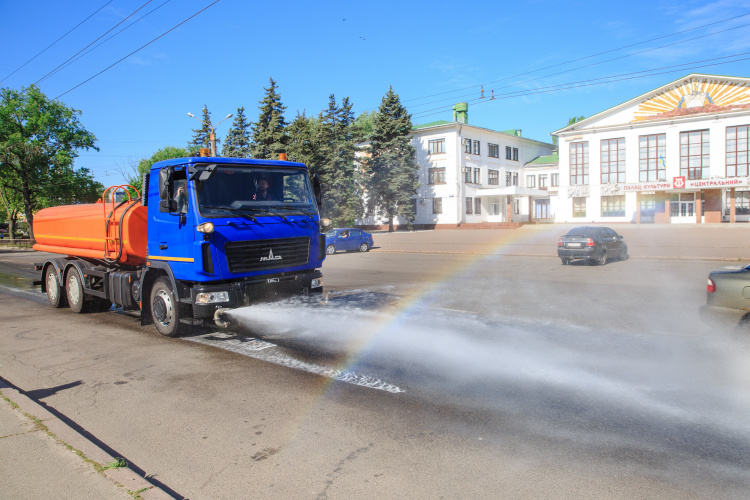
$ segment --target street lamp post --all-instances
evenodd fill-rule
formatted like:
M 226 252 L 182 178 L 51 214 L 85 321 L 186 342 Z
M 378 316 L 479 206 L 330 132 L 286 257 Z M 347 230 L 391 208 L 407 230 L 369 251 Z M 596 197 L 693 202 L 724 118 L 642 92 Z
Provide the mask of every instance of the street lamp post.
M 210 146 L 211 150 L 211 156 L 215 157 L 217 156 L 216 149 L 216 143 L 215 126 L 209 122 L 208 125 L 211 129 L 209 137 Z M 232 117 L 234 115 L 230 113 L 226 117 L 216 124 L 216 127 L 224 121 Z M 193 118 L 204 123 L 194 115 L 188 111 L 188 116 Z

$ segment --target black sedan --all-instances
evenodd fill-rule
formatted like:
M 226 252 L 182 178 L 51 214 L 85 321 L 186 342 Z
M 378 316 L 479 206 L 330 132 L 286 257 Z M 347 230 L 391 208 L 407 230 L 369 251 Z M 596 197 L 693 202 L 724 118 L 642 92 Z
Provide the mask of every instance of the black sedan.
M 617 234 L 614 230 L 606 227 L 597 227 L 585 226 L 575 228 L 559 238 L 557 250 L 558 256 L 562 261 L 563 266 L 569 264 L 571 260 L 582 259 L 601 265 L 606 264 L 609 259 L 627 260 L 628 256 L 628 250 L 622 235 Z
M 750 319 L 750 266 L 738 266 L 719 267 L 710 271 L 707 282 L 706 304 L 702 306 L 700 311 L 702 320 L 708 324 L 732 329 L 741 326 L 747 325 Z

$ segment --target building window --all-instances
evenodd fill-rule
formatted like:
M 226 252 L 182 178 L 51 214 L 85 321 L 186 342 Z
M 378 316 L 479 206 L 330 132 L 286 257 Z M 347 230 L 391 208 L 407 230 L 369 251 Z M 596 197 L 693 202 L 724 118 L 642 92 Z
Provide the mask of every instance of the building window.
M 750 191 L 736 191 L 735 196 L 735 215 L 750 215 Z M 727 192 L 725 207 L 725 215 L 730 215 L 730 209 L 731 199 Z
M 680 174 L 690 180 L 708 178 L 709 174 L 709 159 L 710 155 L 709 138 L 709 130 L 685 132 L 680 133 Z
M 499 185 L 499 171 L 497 170 L 488 170 L 488 184 L 491 185 Z
M 514 161 L 518 161 L 518 148 L 513 148 L 513 159 Z
M 471 143 L 472 143 L 471 139 L 464 139 L 464 149 L 465 153 L 471 153 Z
M 506 146 L 506 158 L 507 160 L 511 160 L 512 158 L 512 149 L 510 146 Z
M 472 213 L 473 205 L 473 199 L 469 197 L 468 197 L 465 199 L 466 203 L 466 213 L 467 215 L 471 215 L 473 212 Z
M 555 173 L 551 174 L 551 186 L 554 187 L 559 187 L 559 173 Z
M 480 175 L 481 169 L 479 168 L 474 168 L 473 171 L 473 183 L 480 184 L 481 182 L 481 173 Z
M 582 142 L 578 143 L 574 143 L 570 145 L 570 185 L 587 185 L 589 182 L 589 163 L 588 142 Z
M 601 213 L 603 217 L 625 217 L 625 195 L 620 195 L 618 196 L 604 196 L 601 200 Z
M 727 127 L 726 132 L 726 177 L 749 176 L 748 159 L 748 143 L 750 126 L 745 125 L 743 126 Z
M 586 197 L 574 197 L 572 198 L 573 210 L 573 214 L 572 212 L 573 217 L 586 217 Z
M 639 182 L 649 182 L 661 180 L 666 180 L 666 134 L 654 134 L 656 135 L 639 136 Z
M 601 184 L 618 183 L 625 183 L 625 138 L 601 140 Z
M 476 215 L 480 215 L 481 213 L 481 198 L 477 197 L 475 198 L 474 199 L 474 212 Z
M 536 187 L 536 176 L 532 175 L 527 175 L 526 178 L 526 187 L 528 187 L 532 188 Z
M 436 154 L 445 153 L 445 138 L 441 139 L 434 139 L 428 141 L 428 154 Z
M 518 173 L 512 172 L 507 172 L 506 175 L 506 186 L 517 186 L 518 184 Z
M 489 203 L 489 215 L 500 215 L 500 203 Z
M 480 141 L 476 140 L 474 140 L 473 143 L 473 149 L 472 154 L 476 155 L 480 155 Z
M 428 184 L 445 184 L 445 168 L 428 168 Z
M 548 186 L 547 181 L 548 177 L 547 174 L 540 174 L 539 177 L 539 188 L 542 189 L 546 189 Z
M 494 158 L 499 158 L 499 145 L 495 144 L 488 144 L 488 156 Z
M 471 173 L 472 169 L 469 167 L 462 167 L 462 172 L 464 180 L 464 182 L 469 183 L 471 183 Z
M 432 213 L 435 214 L 442 214 L 442 198 L 433 198 L 432 209 Z

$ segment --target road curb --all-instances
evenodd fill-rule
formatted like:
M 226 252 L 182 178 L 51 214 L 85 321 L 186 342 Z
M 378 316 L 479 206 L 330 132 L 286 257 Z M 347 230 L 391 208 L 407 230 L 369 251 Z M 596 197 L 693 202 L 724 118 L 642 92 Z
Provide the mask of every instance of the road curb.
M 48 436 L 62 445 L 74 449 L 83 461 L 88 461 L 92 467 L 114 463 L 120 457 L 113 457 L 94 443 L 64 422 L 39 403 L 26 396 L 23 392 L 9 385 L 4 379 L 0 378 L 0 393 L 12 403 L 28 418 L 44 426 Z M 125 467 L 119 468 L 106 469 L 100 472 L 114 482 L 116 486 L 123 487 L 135 498 L 141 498 L 145 500 L 166 500 L 175 498 L 130 469 Z

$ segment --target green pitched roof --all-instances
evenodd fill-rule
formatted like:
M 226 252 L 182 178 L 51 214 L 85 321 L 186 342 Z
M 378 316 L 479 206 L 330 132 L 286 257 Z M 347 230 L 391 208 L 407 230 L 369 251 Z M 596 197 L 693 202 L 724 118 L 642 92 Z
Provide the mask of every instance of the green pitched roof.
M 451 122 L 443 120 L 438 120 L 440 121 L 430 122 L 425 124 L 415 125 L 414 124 L 413 129 L 418 129 L 436 126 L 450 124 L 455 122 Z
M 537 165 L 554 164 L 559 163 L 559 154 L 560 153 L 556 152 L 551 155 L 544 156 L 540 156 L 528 162 L 527 165 Z

